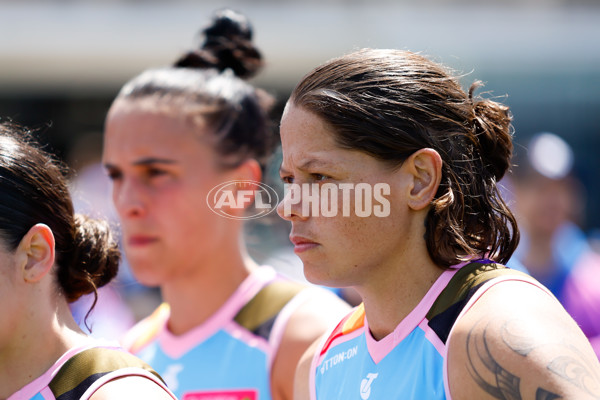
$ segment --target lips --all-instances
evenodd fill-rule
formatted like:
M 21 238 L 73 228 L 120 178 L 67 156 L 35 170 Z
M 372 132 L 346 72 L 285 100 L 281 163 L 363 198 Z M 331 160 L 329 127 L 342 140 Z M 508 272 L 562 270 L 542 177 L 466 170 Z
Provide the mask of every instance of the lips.
M 294 235 L 290 235 L 290 240 L 294 245 L 294 252 L 298 254 L 315 248 L 320 245 L 320 244 L 312 240 L 305 237 Z
M 158 238 L 150 236 L 140 235 L 133 235 L 128 238 L 127 243 L 130 247 L 135 247 L 148 245 L 158 241 Z

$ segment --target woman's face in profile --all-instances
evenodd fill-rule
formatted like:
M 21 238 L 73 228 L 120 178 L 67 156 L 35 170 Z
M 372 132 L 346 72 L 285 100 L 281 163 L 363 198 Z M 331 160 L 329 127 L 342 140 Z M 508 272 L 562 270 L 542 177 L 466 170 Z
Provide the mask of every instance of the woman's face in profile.
M 280 173 L 282 179 L 287 185 L 286 195 L 279 205 L 278 213 L 292 224 L 290 238 L 295 247 L 295 252 L 303 261 L 305 275 L 310 282 L 332 286 L 353 286 L 377 277 L 379 271 L 382 275 L 408 245 L 403 239 L 411 224 L 406 224 L 407 209 L 403 193 L 409 182 L 409 177 L 403 167 L 392 169 L 382 162 L 361 151 L 344 149 L 338 146 L 332 129 L 317 115 L 288 102 L 280 126 L 283 158 Z

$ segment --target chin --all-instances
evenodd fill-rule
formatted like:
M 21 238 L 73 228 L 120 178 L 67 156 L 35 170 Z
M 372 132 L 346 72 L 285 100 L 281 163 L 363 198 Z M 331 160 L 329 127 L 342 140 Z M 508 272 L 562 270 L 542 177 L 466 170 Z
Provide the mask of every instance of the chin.
M 134 277 L 141 285 L 151 287 L 158 287 L 165 282 L 165 276 L 158 271 L 157 272 L 157 268 L 161 268 L 154 262 L 142 262 L 139 260 L 133 261 L 129 259 L 129 264 Z
M 331 274 L 331 270 L 325 270 L 325 263 L 321 263 L 317 265 L 305 262 L 303 262 L 304 268 L 304 275 L 307 280 L 311 283 L 316 285 L 320 285 L 330 287 L 340 287 L 341 282 L 337 279 L 335 275 Z

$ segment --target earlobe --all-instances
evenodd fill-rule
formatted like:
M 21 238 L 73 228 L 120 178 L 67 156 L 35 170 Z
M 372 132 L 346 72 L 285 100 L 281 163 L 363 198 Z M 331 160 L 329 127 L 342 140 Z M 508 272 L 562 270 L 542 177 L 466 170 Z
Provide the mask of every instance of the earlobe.
M 429 205 L 433 199 L 438 189 L 441 180 L 442 158 L 436 150 L 429 148 L 424 148 L 412 154 L 407 161 L 409 170 L 412 176 L 412 185 L 410 190 L 408 203 L 411 208 L 415 210 L 419 210 L 423 209 Z
M 55 258 L 55 240 L 51 229 L 46 224 L 36 224 L 25 234 L 20 243 L 17 250 L 22 255 L 23 263 L 22 271 L 24 280 L 29 283 L 39 282 L 51 269 L 54 264 Z

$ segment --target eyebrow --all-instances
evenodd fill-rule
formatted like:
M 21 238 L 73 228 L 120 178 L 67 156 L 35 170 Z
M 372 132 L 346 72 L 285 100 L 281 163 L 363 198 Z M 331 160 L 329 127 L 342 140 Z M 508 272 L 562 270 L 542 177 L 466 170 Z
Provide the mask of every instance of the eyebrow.
M 158 164 L 165 164 L 172 165 L 177 163 L 175 160 L 163 158 L 149 157 L 147 158 L 143 158 L 133 163 L 134 166 L 144 166 Z M 118 168 L 118 167 L 109 163 L 105 163 L 104 166 L 107 169 L 114 169 Z
M 303 170 L 307 170 L 313 168 L 329 168 L 336 164 L 330 162 L 318 159 L 308 159 L 301 163 L 298 169 Z M 283 166 L 283 162 L 280 167 L 280 174 L 287 174 L 288 172 Z
M 176 164 L 176 161 L 171 159 L 162 158 L 148 157 L 149 158 L 144 158 L 137 161 L 132 164 L 138 166 L 139 166 L 155 164 Z

